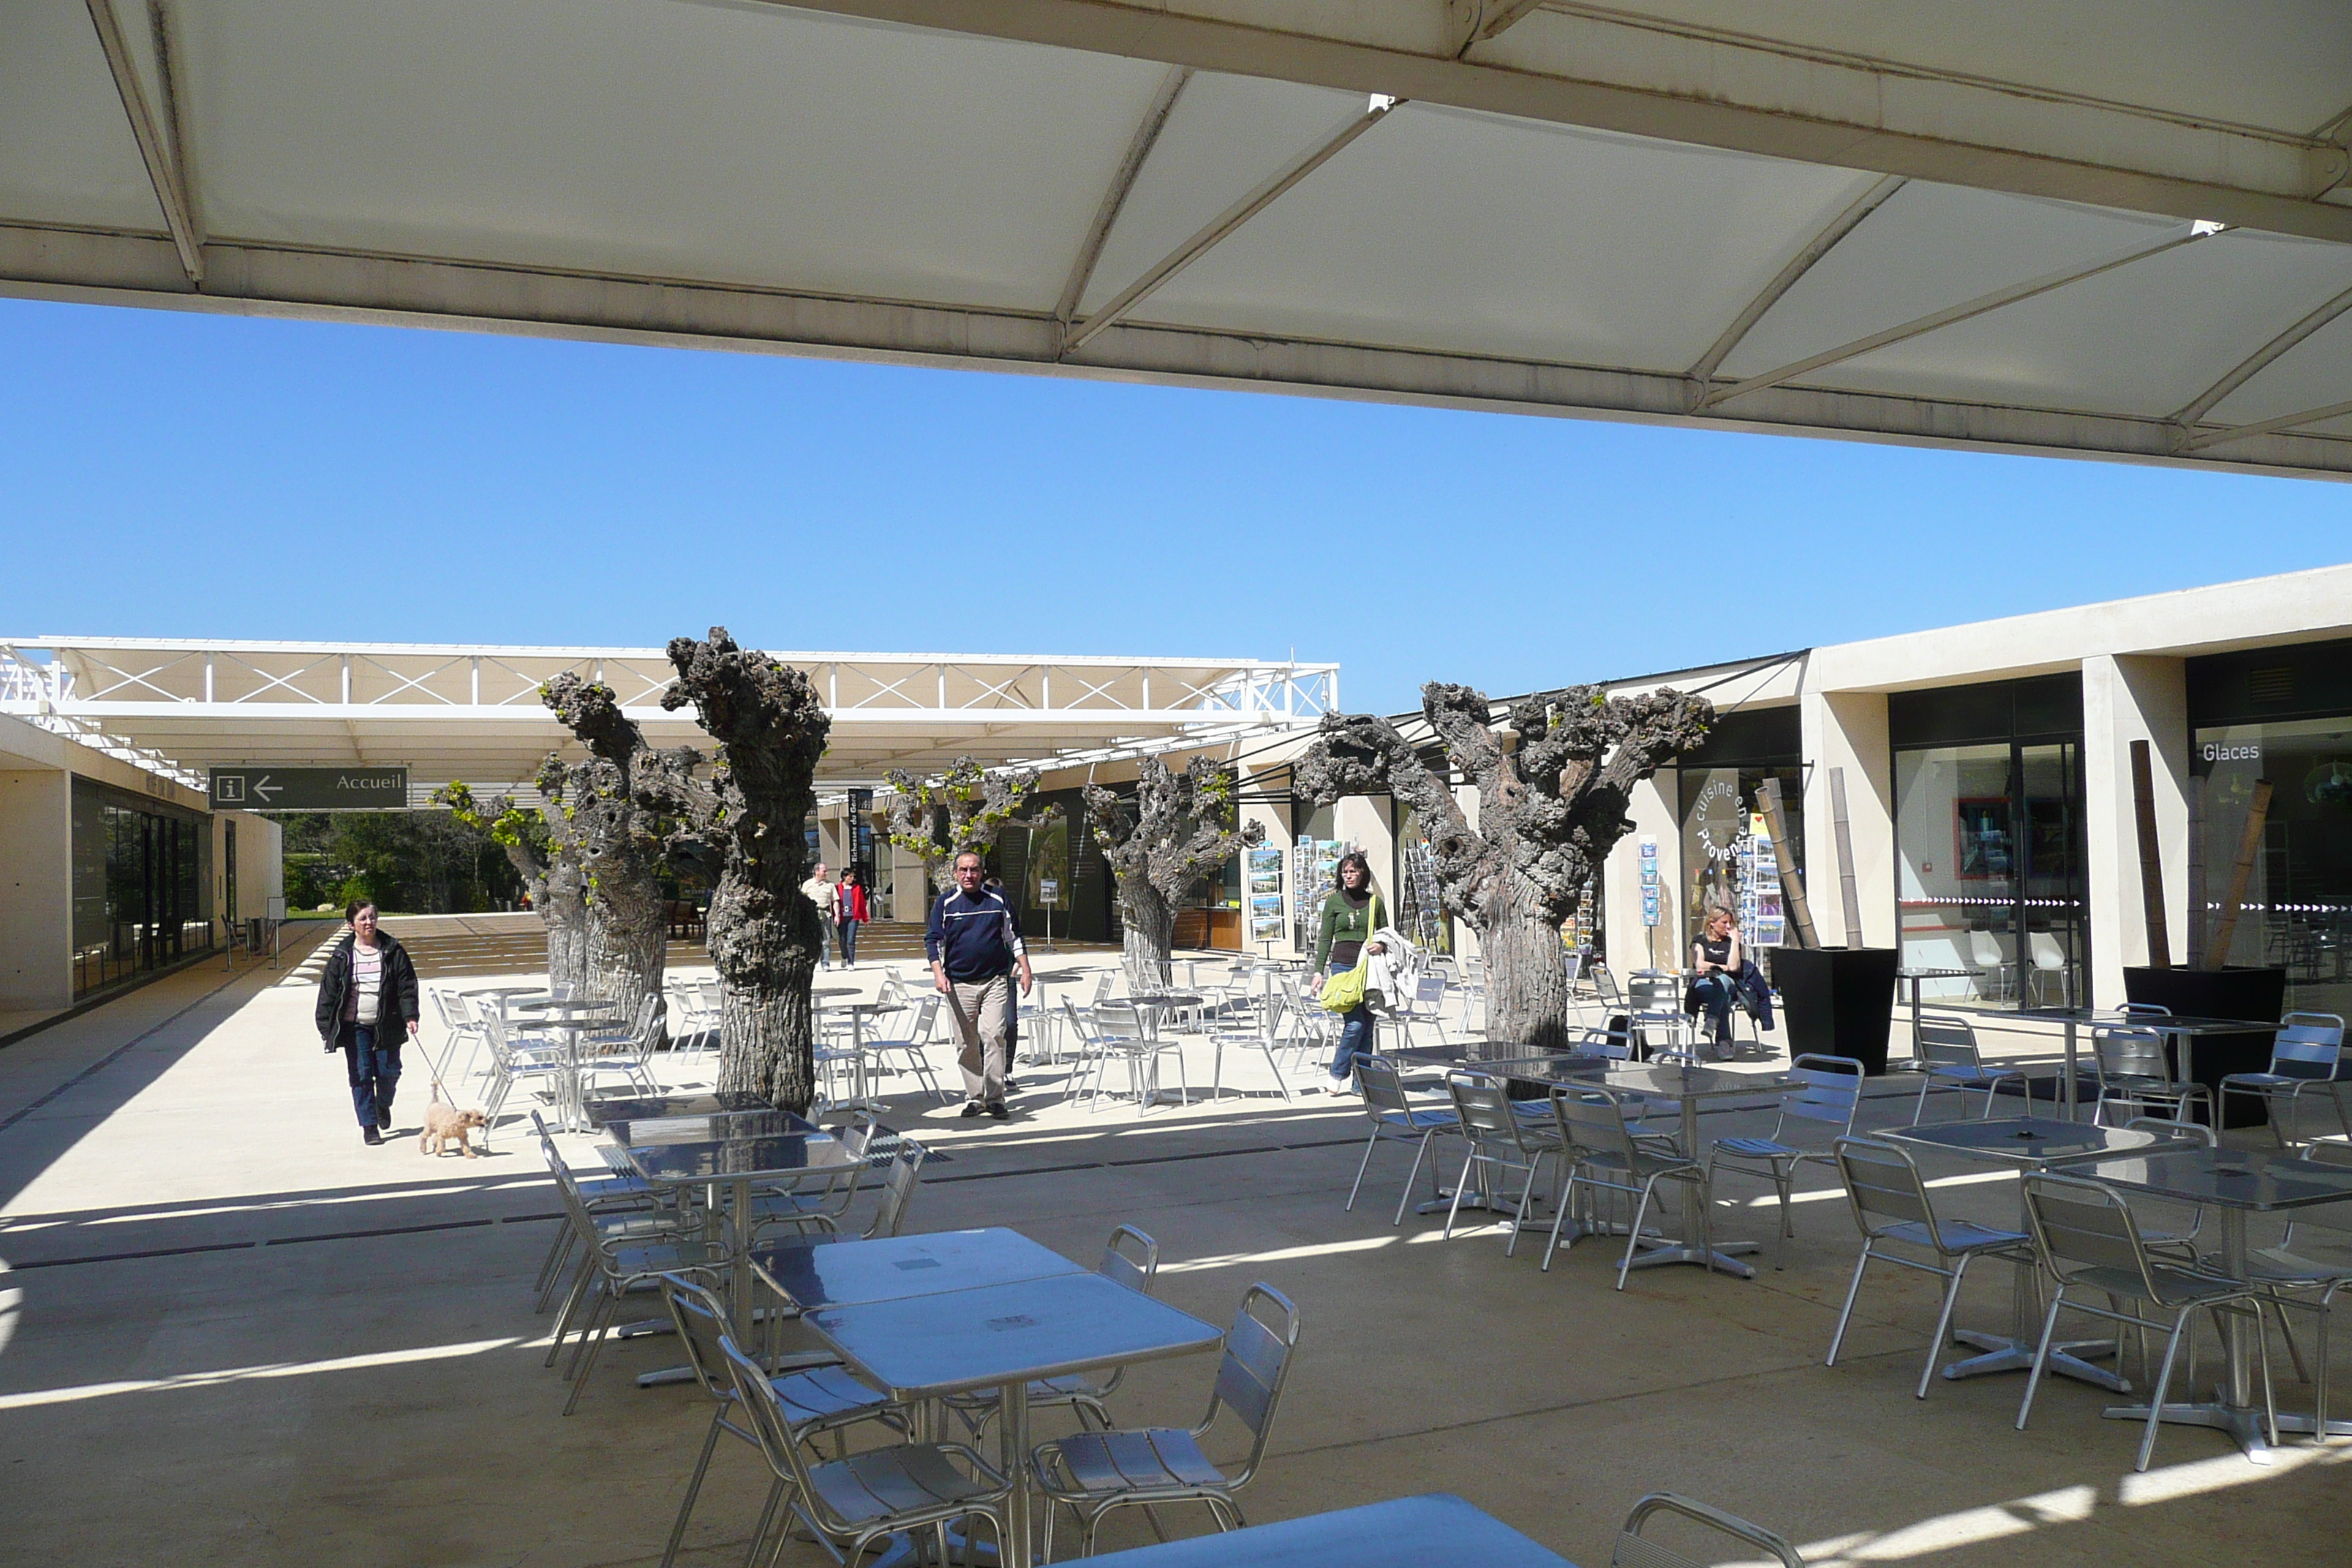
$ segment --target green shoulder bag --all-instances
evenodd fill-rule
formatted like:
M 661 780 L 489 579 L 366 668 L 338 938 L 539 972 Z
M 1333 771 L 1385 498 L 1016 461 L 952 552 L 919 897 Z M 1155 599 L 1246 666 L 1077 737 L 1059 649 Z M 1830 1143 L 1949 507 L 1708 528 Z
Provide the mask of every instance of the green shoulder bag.
M 1346 1014 L 1363 1005 L 1366 996 L 1370 939 L 1369 934 L 1354 968 L 1326 978 L 1318 998 L 1323 1008 L 1335 1014 Z M 1377 931 L 1381 926 L 1380 900 L 1375 894 L 1367 908 L 1369 931 Z

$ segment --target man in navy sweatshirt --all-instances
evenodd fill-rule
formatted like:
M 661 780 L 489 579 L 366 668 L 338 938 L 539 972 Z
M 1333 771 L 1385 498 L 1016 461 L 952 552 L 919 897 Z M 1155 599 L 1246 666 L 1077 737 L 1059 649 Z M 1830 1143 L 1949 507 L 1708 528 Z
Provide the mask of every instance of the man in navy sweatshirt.
M 958 856 L 953 868 L 958 888 L 936 900 L 928 918 L 926 944 L 937 990 L 947 998 L 961 1043 L 960 1064 L 968 1098 L 962 1115 L 970 1119 L 984 1113 L 1002 1121 L 1010 1115 L 1004 1100 L 1008 1034 L 1013 1007 L 1009 977 L 1017 967 L 1023 994 L 1032 991 L 1034 983 L 1013 910 L 1002 893 L 983 888 L 984 869 L 981 856 L 969 851 Z

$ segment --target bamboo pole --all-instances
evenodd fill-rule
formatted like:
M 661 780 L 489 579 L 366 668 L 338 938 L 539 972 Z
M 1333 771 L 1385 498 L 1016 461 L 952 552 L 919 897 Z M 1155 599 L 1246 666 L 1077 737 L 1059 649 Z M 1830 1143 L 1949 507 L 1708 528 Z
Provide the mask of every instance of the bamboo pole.
M 1822 945 L 1811 917 L 1801 876 L 1793 864 L 1790 843 L 1785 826 L 1778 778 L 1766 778 L 1759 786 L 1759 799 L 1774 847 L 1789 921 L 1801 948 L 1815 949 Z
M 2153 792 L 2151 749 L 2149 741 L 2140 738 L 2130 742 L 2131 777 L 2137 836 L 2148 967 L 2156 969 L 2170 968 L 2169 942 Z
M 1863 948 L 1861 910 L 1843 768 L 1831 768 L 1829 777 L 1836 848 L 1839 859 L 1840 883 L 1847 949 Z
M 2208 973 L 2222 969 L 2231 946 L 2254 861 L 2259 852 L 2273 789 L 2269 780 L 2258 780 L 2254 785 L 2252 798 L 2227 894 L 2223 900 L 2219 919 L 2207 947 L 2203 966 Z

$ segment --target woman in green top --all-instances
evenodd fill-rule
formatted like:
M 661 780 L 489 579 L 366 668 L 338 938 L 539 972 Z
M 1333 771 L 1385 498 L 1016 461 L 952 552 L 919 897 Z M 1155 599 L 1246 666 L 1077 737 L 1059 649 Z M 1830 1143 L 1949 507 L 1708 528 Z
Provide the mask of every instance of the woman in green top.
M 1349 851 L 1337 864 L 1338 887 L 1324 900 L 1314 961 L 1319 973 L 1313 984 L 1319 994 L 1325 975 L 1339 973 L 1356 967 L 1365 943 L 1386 920 L 1378 893 L 1373 890 L 1368 858 L 1360 851 Z M 1360 1005 L 1342 1015 L 1343 1031 L 1328 1071 L 1335 1089 L 1352 1079 L 1357 1056 L 1368 1053 L 1371 1019 L 1367 1006 Z

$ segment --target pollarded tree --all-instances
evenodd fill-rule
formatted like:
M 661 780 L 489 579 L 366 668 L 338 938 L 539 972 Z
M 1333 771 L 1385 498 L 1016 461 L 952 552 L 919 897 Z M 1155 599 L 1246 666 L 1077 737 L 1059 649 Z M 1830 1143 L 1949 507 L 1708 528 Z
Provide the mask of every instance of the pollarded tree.
M 590 756 L 568 766 L 562 810 L 580 849 L 589 916 L 582 979 L 587 994 L 616 1003 L 624 1021 L 633 1024 L 647 996 L 661 996 L 668 926 L 658 877 L 666 849 L 665 826 L 656 813 L 638 802 L 635 774 L 660 764 L 636 723 L 624 713 L 612 689 L 566 670 L 541 688 L 542 701 L 587 747 Z M 660 1007 L 656 1006 L 653 1042 L 658 1046 L 666 1031 Z
M 562 765 L 551 756 L 540 780 L 547 804 L 539 811 L 529 810 L 502 794 L 478 803 L 464 781 L 449 783 L 433 794 L 435 803 L 447 807 L 457 820 L 486 832 L 500 846 L 520 878 L 544 929 L 551 984 L 576 986 L 583 977 L 586 940 L 585 876 L 578 857 L 576 837 L 562 813 Z
M 1219 871 L 1243 847 L 1263 837 L 1257 823 L 1238 823 L 1238 774 L 1232 765 L 1196 755 L 1180 774 L 1157 757 L 1146 756 L 1140 762 L 1137 795 L 1132 803 L 1106 788 L 1088 784 L 1084 793 L 1089 828 L 1113 872 L 1118 897 L 1125 955 L 1131 965 L 1148 960 L 1163 984 L 1167 981 L 1178 901 L 1200 879 Z
M 1585 885 L 1633 824 L 1625 815 L 1633 786 L 1671 757 L 1699 743 L 1714 719 L 1706 700 L 1669 690 L 1614 699 L 1590 686 L 1540 693 L 1515 701 L 1498 735 L 1487 697 L 1467 687 L 1431 682 L 1423 689 L 1423 710 L 1451 766 L 1478 789 L 1478 824 L 1473 829 L 1448 785 L 1389 721 L 1371 715 L 1326 715 L 1318 740 L 1295 767 L 1297 794 L 1318 805 L 1382 787 L 1418 814 L 1426 829 L 1444 907 L 1478 931 L 1486 961 L 1488 1031 L 1496 1049 L 1557 1049 L 1565 1046 L 1570 996 L 1559 930 L 1579 907 Z
M 667 710 L 692 706 L 703 729 L 720 743 L 717 765 L 707 781 L 693 773 L 694 752 L 662 752 L 667 765 L 637 774 L 640 804 L 678 822 L 677 837 L 698 838 L 718 855 L 719 871 L 708 921 L 709 954 L 723 983 L 721 1089 L 758 1092 L 782 1107 L 803 1111 L 814 1095 L 814 1019 L 810 986 L 820 948 L 817 910 L 798 889 L 805 873 L 804 825 L 815 804 L 814 774 L 829 731 L 829 718 L 805 675 L 756 651 L 740 650 L 723 627 L 713 627 L 708 639 L 673 638 L 667 652 L 678 675 L 661 698 Z
M 919 783 L 903 770 L 887 770 L 883 776 L 895 792 L 888 803 L 887 840 L 894 847 L 921 858 L 932 896 L 942 894 L 954 885 L 952 868 L 955 858 L 969 851 L 986 858 L 1006 826 L 1036 827 L 1061 816 L 1060 805 L 1050 805 L 1033 817 L 1019 815 L 1036 790 L 1040 774 L 1033 769 L 1009 769 L 989 773 L 967 755 L 959 759 L 936 783 Z

